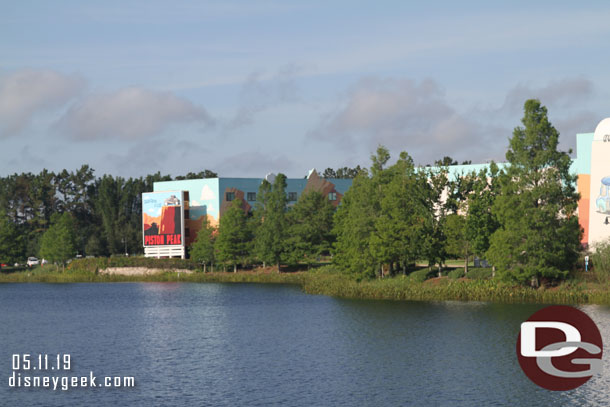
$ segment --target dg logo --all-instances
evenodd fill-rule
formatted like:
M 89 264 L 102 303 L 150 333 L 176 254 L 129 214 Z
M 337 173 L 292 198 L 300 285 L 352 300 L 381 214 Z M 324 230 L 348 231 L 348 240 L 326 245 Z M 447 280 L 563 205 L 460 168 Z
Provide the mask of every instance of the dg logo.
M 535 313 L 525 322 L 521 323 L 521 328 L 517 341 L 517 353 L 519 364 L 528 378 L 538 385 L 549 390 L 570 390 L 580 386 L 586 382 L 594 375 L 601 374 L 603 346 L 600 331 L 588 315 L 578 309 L 567 306 L 549 306 Z

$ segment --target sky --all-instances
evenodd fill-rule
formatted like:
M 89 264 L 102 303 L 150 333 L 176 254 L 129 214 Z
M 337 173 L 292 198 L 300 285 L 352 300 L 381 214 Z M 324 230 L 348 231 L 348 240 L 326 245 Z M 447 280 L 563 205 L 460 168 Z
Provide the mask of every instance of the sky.
M 301 179 L 312 168 L 367 166 L 378 145 L 386 146 L 395 160 L 401 151 L 409 152 L 416 164 L 427 164 L 448 155 L 461 162 L 503 161 L 512 130 L 520 124 L 525 100 L 536 97 L 548 108 L 549 118 L 560 133 L 561 150 L 575 149 L 575 134 L 593 132 L 600 120 L 610 116 L 610 3 L 558 1 L 521 2 L 455 1 L 178 1 L 0 1 L 0 176 L 24 172 L 75 170 L 87 163 L 97 174 L 134 177 L 155 173 L 178 175 L 210 169 L 225 177 L 262 177 L 270 171 Z

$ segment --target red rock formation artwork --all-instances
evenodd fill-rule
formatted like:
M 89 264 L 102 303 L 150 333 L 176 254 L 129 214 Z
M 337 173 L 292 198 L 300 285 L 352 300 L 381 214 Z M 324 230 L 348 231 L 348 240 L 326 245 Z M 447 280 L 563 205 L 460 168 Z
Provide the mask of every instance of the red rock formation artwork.
M 336 200 L 330 200 L 331 204 L 335 207 L 337 207 L 341 201 L 343 194 L 336 191 L 334 184 L 325 179 L 320 177 L 315 170 L 310 173 L 306 186 L 303 191 L 303 195 L 311 191 L 316 191 L 327 197 L 332 193 L 336 194 Z
M 163 206 L 161 216 L 159 234 L 181 234 L 181 206 Z
M 251 210 L 251 206 L 244 198 L 244 192 L 236 188 L 226 188 L 223 196 L 223 200 L 220 207 L 220 217 L 230 206 L 232 201 L 226 201 L 226 196 L 228 192 L 234 193 L 234 199 L 241 201 L 240 207 L 247 213 Z

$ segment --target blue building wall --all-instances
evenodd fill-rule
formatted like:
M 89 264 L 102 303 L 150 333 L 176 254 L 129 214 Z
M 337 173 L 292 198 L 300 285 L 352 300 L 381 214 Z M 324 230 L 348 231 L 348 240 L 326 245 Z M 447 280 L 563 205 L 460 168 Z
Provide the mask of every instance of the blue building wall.
M 154 187 L 154 192 L 165 191 L 188 191 L 189 199 L 188 203 L 189 213 L 186 226 L 190 231 L 191 235 L 187 242 L 195 239 L 197 232 L 206 218 L 213 226 L 217 226 L 220 218 L 229 205 L 227 197 L 242 200 L 242 209 L 247 210 L 253 209 L 256 203 L 256 196 L 264 178 L 213 178 L 205 179 L 155 182 Z M 571 172 L 578 176 L 577 188 L 581 196 L 581 201 L 579 205 L 579 217 L 585 232 L 582 242 L 586 243 L 588 233 L 591 161 L 594 133 L 577 134 L 577 156 L 572 160 Z M 333 202 L 336 206 L 352 184 L 352 179 L 322 179 L 315 172 L 312 177 L 315 190 L 319 190 L 329 195 L 337 196 L 337 200 Z M 299 199 L 310 181 L 309 177 L 287 179 L 286 192 L 289 198 L 288 204 L 292 205 Z M 484 164 L 458 165 L 448 167 L 450 179 L 455 179 L 473 172 L 477 173 L 484 169 L 489 168 L 489 163 Z M 507 163 L 496 163 L 500 169 L 505 169 Z

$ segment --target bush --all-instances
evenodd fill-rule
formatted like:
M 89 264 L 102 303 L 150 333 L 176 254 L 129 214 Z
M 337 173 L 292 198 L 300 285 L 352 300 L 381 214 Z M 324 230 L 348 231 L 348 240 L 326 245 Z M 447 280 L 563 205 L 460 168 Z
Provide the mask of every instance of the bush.
M 422 282 L 434 276 L 436 272 L 426 269 L 422 269 L 413 272 L 409 274 L 409 278 L 413 281 L 420 282 Z
M 610 281 L 610 239 L 608 239 L 596 245 L 595 252 L 591 254 L 590 258 L 591 264 L 590 262 L 589 269 L 594 272 L 597 278 L 600 283 L 606 283 Z
M 490 269 L 480 268 L 482 269 L 472 269 L 467 273 L 466 277 L 470 279 L 477 280 L 484 280 L 491 279 L 492 275 L 492 270 Z
M 464 277 L 464 270 L 460 268 L 452 270 L 448 273 L 448 277 L 452 279 L 458 279 Z

